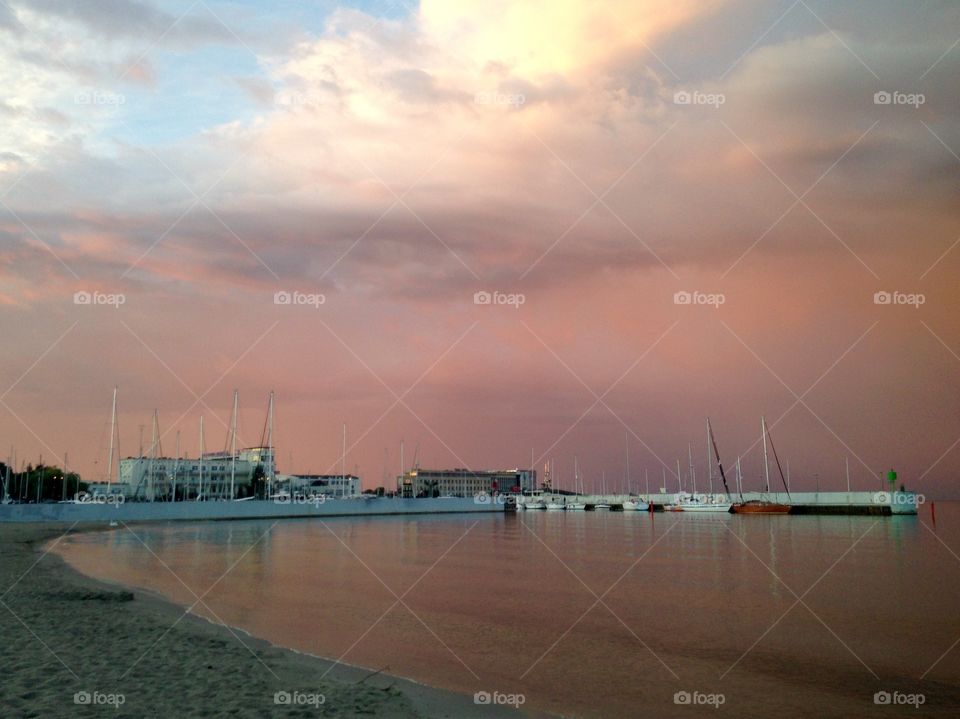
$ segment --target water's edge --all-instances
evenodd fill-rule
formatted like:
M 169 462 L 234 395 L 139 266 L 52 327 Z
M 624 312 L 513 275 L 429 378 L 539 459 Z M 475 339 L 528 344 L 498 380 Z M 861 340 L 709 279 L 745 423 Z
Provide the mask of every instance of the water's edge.
M 273 643 L 269 640 L 252 634 L 244 628 L 219 623 L 189 611 L 190 607 L 178 603 L 161 593 L 150 589 L 98 577 L 80 571 L 57 548 L 61 541 L 71 534 L 88 533 L 110 534 L 118 529 L 104 529 L 101 524 L 69 526 L 60 537 L 34 543 L 34 553 L 40 558 L 53 557 L 56 563 L 55 569 L 63 576 L 79 580 L 92 588 L 113 591 L 120 589 L 132 592 L 136 600 L 132 604 L 134 610 L 143 613 L 152 610 L 173 621 L 182 617 L 180 624 L 186 624 L 193 631 L 207 635 L 212 633 L 227 641 L 237 640 L 230 631 L 242 633 L 249 641 L 244 643 L 253 651 L 273 650 L 283 653 L 296 665 L 301 663 L 319 665 L 330 680 L 344 684 L 371 683 L 379 687 L 395 686 L 403 692 L 424 717 L 516 717 L 530 714 L 504 706 L 475 705 L 472 695 L 423 683 L 410 678 L 367 667 L 352 664 Z M 164 527 L 168 523 L 142 523 L 137 526 Z M 560 715 L 537 712 L 536 716 L 555 717 Z M 47 531 L 54 528 L 48 523 L 43 523 L 42 528 Z

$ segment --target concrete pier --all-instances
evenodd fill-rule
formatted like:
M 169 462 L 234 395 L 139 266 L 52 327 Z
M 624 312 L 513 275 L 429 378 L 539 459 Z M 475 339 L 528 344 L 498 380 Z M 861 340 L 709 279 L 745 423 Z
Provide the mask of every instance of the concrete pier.
M 911 491 L 896 492 L 876 491 L 853 491 L 849 492 L 793 492 L 788 496 L 786 492 L 743 492 L 743 501 L 762 500 L 790 505 L 792 514 L 836 514 L 895 515 L 916 515 L 919 504 L 924 502 L 923 496 Z M 610 505 L 612 509 L 619 509 L 624 501 L 639 497 L 624 495 L 586 495 L 580 496 L 545 493 L 538 498 L 548 502 L 552 500 L 569 503 L 574 501 L 583 502 L 589 507 L 602 503 Z M 678 493 L 653 493 L 640 495 L 639 499 L 649 502 L 656 510 L 678 501 Z M 711 500 L 718 502 L 740 502 L 740 494 L 731 494 L 730 498 L 721 493 L 697 493 L 696 497 L 703 503 Z M 531 498 L 524 498 L 520 501 L 526 501 Z
M 407 499 L 383 497 L 365 497 L 344 499 L 315 499 L 282 501 L 262 500 L 234 501 L 136 502 L 115 502 L 12 504 L 0 505 L 0 522 L 111 522 L 225 520 L 278 518 L 435 514 L 446 513 L 479 513 L 504 512 L 504 503 L 478 501 L 474 498 L 449 498 Z

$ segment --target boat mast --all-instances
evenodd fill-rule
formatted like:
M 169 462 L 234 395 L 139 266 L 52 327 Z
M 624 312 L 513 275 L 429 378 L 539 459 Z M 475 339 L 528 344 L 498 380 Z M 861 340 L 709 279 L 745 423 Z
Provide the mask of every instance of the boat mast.
M 707 420 L 708 442 L 712 447 L 716 456 L 717 464 L 725 493 L 726 493 L 728 500 L 730 499 L 730 492 L 726 481 L 725 474 L 717 445 L 716 440 L 712 432 L 712 428 L 708 416 Z M 711 486 L 711 494 L 712 492 L 712 484 Z
M 764 457 L 765 483 L 765 492 L 769 493 L 769 473 L 767 447 L 767 434 L 765 421 L 765 417 L 762 416 L 761 421 L 762 437 L 763 441 Z
M 741 502 L 743 502 L 742 487 L 742 478 L 740 464 L 740 457 L 738 454 L 737 461 L 737 482 L 738 492 L 740 496 Z
M 269 396 L 267 440 L 269 467 L 269 473 L 266 478 L 266 492 L 268 498 L 271 492 L 272 484 L 275 474 L 275 467 L 273 441 L 274 407 L 274 392 L 272 389 Z
M 650 492 L 649 487 L 649 473 L 647 468 L 645 468 L 645 483 L 646 487 L 647 501 L 649 501 Z
M 154 501 L 156 492 L 155 479 L 155 467 L 157 455 L 157 447 L 159 439 L 158 414 L 158 409 L 155 408 L 152 424 L 151 446 L 148 479 L 148 489 L 150 497 L 150 501 Z
M 688 455 L 689 471 L 692 483 L 693 494 L 696 495 L 696 491 L 695 471 L 692 458 L 692 444 L 688 442 Z
M 111 422 L 111 434 L 110 441 L 109 458 L 107 476 L 108 488 L 112 483 L 113 464 L 114 448 L 114 440 L 117 432 L 116 425 L 117 395 L 117 387 L 115 386 L 113 392 Z
M 678 458 L 676 461 L 677 468 L 678 484 L 678 490 L 681 495 L 683 491 L 682 484 L 680 466 L 680 462 Z
M 712 472 L 712 465 L 711 442 L 712 438 L 709 417 L 706 421 L 707 427 L 707 472 L 710 494 L 713 495 Z
M 631 493 L 629 458 L 629 433 L 625 431 L 625 475 L 626 489 L 627 495 Z
M 199 468 L 198 489 L 196 501 L 201 501 L 203 496 L 203 470 L 204 448 L 204 434 L 203 417 L 201 414 L 199 427 L 200 431 L 199 460 Z
M 179 469 L 181 454 L 180 431 L 178 428 L 176 435 L 176 461 L 174 467 L 172 489 L 172 501 L 176 502 L 176 492 L 177 476 Z
M 341 488 L 341 496 L 345 496 L 346 490 L 345 486 L 346 478 L 345 468 L 346 450 L 346 437 L 347 427 L 345 421 L 342 426 L 342 444 L 341 467 L 341 480 L 340 484 Z
M 238 414 L 238 390 L 235 390 L 234 394 L 233 413 L 231 423 L 231 467 L 230 490 L 230 500 L 234 499 L 236 458 L 236 441 Z

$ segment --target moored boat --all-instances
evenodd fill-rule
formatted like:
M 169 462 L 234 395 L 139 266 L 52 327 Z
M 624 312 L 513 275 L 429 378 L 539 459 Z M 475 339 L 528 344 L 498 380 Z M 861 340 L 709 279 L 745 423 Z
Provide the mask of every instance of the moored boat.
M 639 499 L 631 499 L 623 501 L 622 508 L 625 511 L 649 511 L 649 504 Z
M 736 514 L 788 514 L 790 511 L 790 506 L 785 504 L 761 500 L 750 500 L 732 505 L 729 511 Z
M 743 501 L 741 489 L 741 502 L 734 504 L 730 509 L 730 513 L 741 514 L 774 514 L 781 515 L 790 513 L 790 505 L 769 501 L 765 499 Z M 765 417 L 761 417 L 761 427 L 764 455 L 765 493 L 769 493 L 769 469 L 767 449 L 768 439 L 788 498 L 790 497 L 789 490 L 774 446 L 765 422 Z
M 698 496 L 685 496 L 680 501 L 680 505 L 684 511 L 699 512 L 729 512 L 732 506 L 732 502 L 718 501 L 714 501 L 713 498 L 702 498 Z

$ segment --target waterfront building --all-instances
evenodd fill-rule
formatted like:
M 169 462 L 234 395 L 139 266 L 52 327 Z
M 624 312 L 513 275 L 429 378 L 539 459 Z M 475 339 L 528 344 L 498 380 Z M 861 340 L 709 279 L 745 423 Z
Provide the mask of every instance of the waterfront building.
M 335 498 L 344 497 L 353 497 L 361 495 L 361 481 L 359 477 L 351 474 L 346 475 L 310 474 L 300 474 L 298 475 L 280 475 L 278 478 L 290 492 L 307 495 L 322 495 Z
M 268 447 L 253 447 L 236 451 L 236 458 L 229 452 L 206 452 L 199 458 L 151 457 L 129 457 L 120 460 L 120 482 L 129 497 L 148 501 L 171 498 L 175 487 L 177 499 L 196 499 L 201 492 L 205 499 L 229 498 L 232 483 L 234 497 L 251 496 L 253 482 L 260 466 L 261 476 L 265 482 L 272 482 L 275 475 L 275 457 L 273 449 Z
M 400 496 L 407 498 L 452 496 L 453 497 L 472 497 L 478 494 L 511 493 L 531 492 L 536 488 L 536 471 L 527 469 L 487 470 L 470 470 L 465 468 L 447 469 L 427 469 L 415 468 L 397 477 L 397 491 Z

